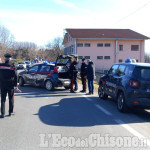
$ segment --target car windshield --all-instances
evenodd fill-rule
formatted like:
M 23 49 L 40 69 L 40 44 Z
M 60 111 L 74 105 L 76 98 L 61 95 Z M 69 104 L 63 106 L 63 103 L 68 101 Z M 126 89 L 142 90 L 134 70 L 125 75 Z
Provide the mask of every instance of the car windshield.
M 150 67 L 143 67 L 145 68 L 141 67 L 136 67 L 134 71 L 134 75 L 138 77 L 139 78 L 146 80 L 150 80 Z

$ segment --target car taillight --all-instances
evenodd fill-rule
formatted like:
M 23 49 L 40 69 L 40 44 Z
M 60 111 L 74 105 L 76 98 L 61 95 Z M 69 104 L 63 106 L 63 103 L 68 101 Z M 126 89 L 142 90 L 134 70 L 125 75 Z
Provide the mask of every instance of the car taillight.
M 58 71 L 57 67 L 54 67 L 54 73 L 58 73 Z
M 130 81 L 130 86 L 133 87 L 137 88 L 139 86 L 139 82 L 137 81 Z
M 102 82 L 104 86 L 106 83 L 105 81 Z

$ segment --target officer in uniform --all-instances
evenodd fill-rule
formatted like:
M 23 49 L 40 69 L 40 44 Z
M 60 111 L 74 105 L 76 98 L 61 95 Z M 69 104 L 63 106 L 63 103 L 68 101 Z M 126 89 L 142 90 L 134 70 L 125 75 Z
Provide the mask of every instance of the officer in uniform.
M 14 102 L 14 87 L 17 87 L 17 73 L 15 67 L 12 63 L 11 54 L 8 54 L 8 53 L 4 55 L 5 57 L 5 63 L 0 64 L 0 80 L 1 96 L 1 118 L 4 118 L 5 116 L 5 106 L 6 96 L 8 92 L 9 102 L 9 115 L 10 117 L 13 112 Z M 17 91 L 19 92 L 19 88 Z
M 81 74 L 80 72 L 81 77 L 83 90 L 79 91 L 82 92 L 86 92 L 86 76 L 87 64 L 85 62 L 85 58 L 82 59 L 81 70 Z
M 77 77 L 78 70 L 77 65 L 77 60 L 75 59 L 71 64 L 70 69 L 69 67 L 69 71 L 71 79 L 71 83 L 70 92 L 73 93 L 78 90 Z M 73 90 L 73 86 L 75 83 L 75 87 Z

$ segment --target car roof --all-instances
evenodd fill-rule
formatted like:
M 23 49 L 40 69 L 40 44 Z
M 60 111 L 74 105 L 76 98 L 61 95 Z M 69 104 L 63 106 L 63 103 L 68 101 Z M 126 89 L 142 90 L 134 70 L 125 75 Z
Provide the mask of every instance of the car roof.
M 114 64 L 123 65 L 130 65 L 142 67 L 150 67 L 150 63 L 116 63 Z

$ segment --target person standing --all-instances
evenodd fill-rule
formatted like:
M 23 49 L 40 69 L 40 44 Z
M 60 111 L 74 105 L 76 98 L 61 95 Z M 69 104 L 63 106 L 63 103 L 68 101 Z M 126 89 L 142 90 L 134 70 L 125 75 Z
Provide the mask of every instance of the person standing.
M 17 72 L 16 72 L 14 64 L 12 64 L 11 54 L 8 54 L 8 53 L 4 55 L 5 57 L 5 63 L 0 64 L 0 80 L 1 96 L 1 117 L 4 118 L 5 116 L 5 106 L 6 96 L 8 92 L 9 102 L 9 115 L 10 117 L 13 112 L 14 104 L 14 87 L 16 87 L 17 91 L 20 92 L 21 92 L 17 87 Z
M 77 64 L 77 60 L 74 60 L 71 64 L 69 70 L 70 75 L 71 79 L 71 83 L 70 92 L 73 93 L 78 90 L 77 76 L 78 71 Z M 73 85 L 75 85 L 75 88 L 73 88 Z
M 89 95 L 93 95 L 94 93 L 94 84 L 95 72 L 95 68 L 93 63 L 90 59 L 89 62 L 87 66 L 87 75 L 88 83 Z
M 82 61 L 81 67 L 81 71 L 80 76 L 81 74 L 82 87 L 83 89 L 79 92 L 84 92 L 82 93 L 86 92 L 86 76 L 87 64 L 85 62 L 85 58 L 83 58 Z

